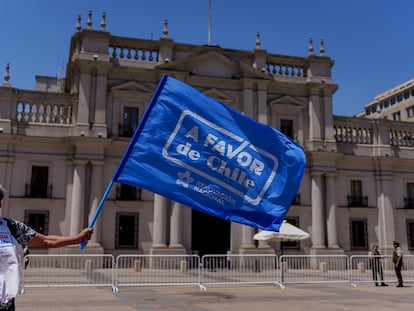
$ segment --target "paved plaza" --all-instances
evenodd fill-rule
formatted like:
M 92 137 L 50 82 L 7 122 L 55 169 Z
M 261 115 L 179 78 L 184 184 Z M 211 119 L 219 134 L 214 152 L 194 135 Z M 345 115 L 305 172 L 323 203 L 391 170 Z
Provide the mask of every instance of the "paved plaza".
M 286 310 L 290 311 L 301 310 L 311 311 L 338 310 L 414 310 L 414 285 L 410 284 L 402 288 L 397 288 L 391 282 L 388 287 L 376 287 L 371 284 L 363 284 L 355 288 L 347 284 L 332 284 L 288 285 L 283 289 L 269 285 L 235 286 L 209 286 L 206 291 L 200 291 L 196 287 L 184 286 L 158 287 L 120 287 L 118 293 L 113 293 L 111 288 L 85 287 L 46 288 L 26 288 L 24 294 L 18 296 L 16 306 L 17 311 L 48 311 L 52 310 L 67 311 L 130 311 L 134 310 L 147 311 L 245 311 Z

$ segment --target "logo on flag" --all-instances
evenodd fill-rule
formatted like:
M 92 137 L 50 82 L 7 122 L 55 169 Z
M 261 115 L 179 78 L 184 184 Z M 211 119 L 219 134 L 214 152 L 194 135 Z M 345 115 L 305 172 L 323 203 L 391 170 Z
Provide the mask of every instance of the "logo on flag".
M 275 176 L 278 163 L 277 158 L 234 133 L 186 109 L 181 114 L 176 126 L 163 149 L 162 153 L 165 158 L 176 164 L 188 169 L 186 176 L 190 179 L 190 172 L 202 177 L 208 182 L 216 184 L 229 191 L 229 194 L 242 198 L 254 205 L 258 205 L 261 201 L 263 195 L 269 187 Z M 194 185 L 193 190 L 214 196 L 214 190 L 201 182 Z M 235 200 L 230 197 L 226 201 L 235 205 Z M 220 193 L 215 193 L 220 197 L 218 201 L 224 203 Z M 203 152 L 208 152 L 208 157 L 203 157 Z M 270 165 L 269 170 L 265 170 L 266 163 Z M 188 188 L 189 182 L 185 182 L 184 187 Z

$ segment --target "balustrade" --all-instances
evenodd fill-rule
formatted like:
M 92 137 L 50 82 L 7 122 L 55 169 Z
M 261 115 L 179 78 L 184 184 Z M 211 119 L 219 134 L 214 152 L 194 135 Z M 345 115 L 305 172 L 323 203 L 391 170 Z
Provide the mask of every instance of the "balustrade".
M 359 124 L 352 125 L 340 124 L 334 124 L 334 133 L 335 139 L 337 143 L 365 144 L 373 144 L 373 135 L 372 128 L 359 126 Z
M 390 144 L 393 146 L 414 147 L 414 130 L 404 130 L 392 129 L 394 130 L 390 130 Z
M 307 76 L 305 61 L 303 58 L 294 58 L 286 57 L 275 55 L 268 55 L 266 64 L 266 68 L 267 72 L 271 75 L 277 76 L 294 77 L 298 77 L 303 78 Z
M 158 58 L 158 52 L 159 51 L 155 50 L 136 48 L 116 46 L 110 46 L 110 50 L 109 53 L 112 58 L 126 59 L 152 62 L 156 62 Z
M 413 123 L 407 122 L 400 122 L 383 119 L 369 119 L 349 117 L 334 116 L 334 137 L 339 149 L 343 152 L 351 154 L 365 155 L 369 155 L 373 154 L 373 150 L 380 150 L 371 148 L 375 145 L 383 149 L 383 156 L 393 156 L 413 159 L 412 152 L 408 148 L 414 147 L 414 130 Z
M 159 43 L 158 41 L 138 39 L 134 39 L 118 37 L 111 37 L 109 44 L 109 49 L 108 53 L 111 58 L 116 59 L 120 59 L 140 61 L 147 62 L 157 62 L 159 53 Z
M 72 105 L 68 104 L 62 104 L 42 102 L 33 102 L 29 101 L 22 101 L 18 102 L 17 107 L 16 116 L 17 122 L 49 123 L 56 124 L 70 124 L 72 116 Z
M 266 63 L 266 68 L 269 74 L 274 75 L 285 76 L 302 77 L 306 77 L 306 71 L 304 67 L 303 66 L 287 64 L 277 63 Z

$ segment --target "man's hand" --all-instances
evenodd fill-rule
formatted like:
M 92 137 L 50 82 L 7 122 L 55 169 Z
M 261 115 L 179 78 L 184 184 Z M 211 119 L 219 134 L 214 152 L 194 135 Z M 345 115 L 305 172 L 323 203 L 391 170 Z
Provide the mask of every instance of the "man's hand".
M 82 238 L 82 240 L 85 239 L 88 241 L 91 239 L 94 229 L 92 228 L 86 228 L 82 230 L 80 234 Z

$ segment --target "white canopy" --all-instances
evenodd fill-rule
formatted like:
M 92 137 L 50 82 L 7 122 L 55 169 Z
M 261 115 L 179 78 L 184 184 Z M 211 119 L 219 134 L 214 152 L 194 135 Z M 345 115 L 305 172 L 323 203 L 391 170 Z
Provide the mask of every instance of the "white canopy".
M 306 239 L 310 237 L 310 234 L 284 220 L 280 228 L 279 232 L 269 231 L 264 231 L 266 230 L 261 231 L 254 235 L 254 240 L 281 241 L 296 241 Z

